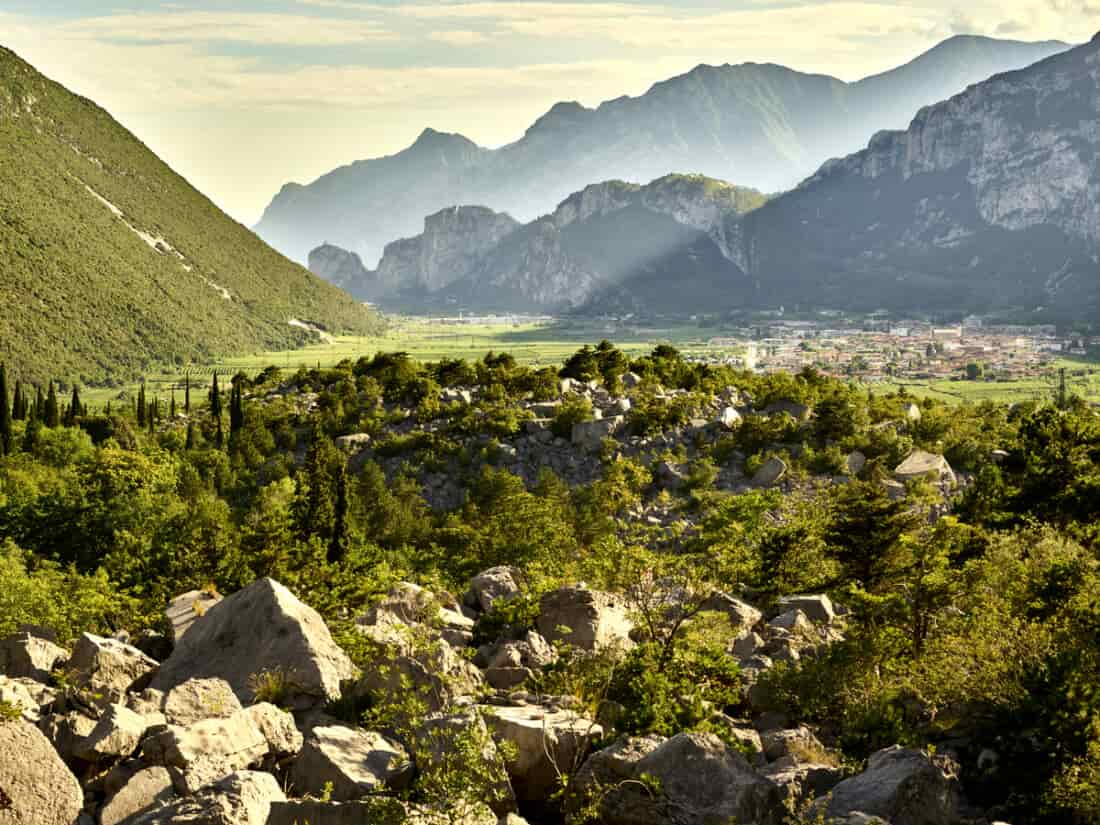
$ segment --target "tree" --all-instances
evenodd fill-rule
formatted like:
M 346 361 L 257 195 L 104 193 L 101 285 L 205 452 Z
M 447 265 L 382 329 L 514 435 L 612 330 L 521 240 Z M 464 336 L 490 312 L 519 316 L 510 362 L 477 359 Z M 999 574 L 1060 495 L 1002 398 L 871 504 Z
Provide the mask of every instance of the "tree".
M 13 420 L 25 421 L 26 413 L 26 400 L 23 388 L 21 382 L 17 380 L 15 386 L 15 390 L 13 399 L 11 416 Z
M 34 404 L 34 417 L 40 422 L 45 422 L 45 400 L 43 394 L 41 384 L 36 387 L 36 396 Z
M 74 384 L 71 399 L 66 414 L 66 418 L 65 422 L 66 426 L 74 426 L 78 417 L 82 415 L 82 404 L 79 395 L 78 386 Z
M 137 423 L 139 428 L 145 427 L 147 409 L 145 389 L 145 385 L 143 381 L 138 390 L 136 413 L 137 413 Z
M 981 379 L 984 375 L 984 366 L 976 362 L 971 362 L 966 365 L 966 375 L 968 380 L 973 381 Z
M 174 421 L 176 417 L 177 412 L 174 386 L 171 387 L 169 415 L 170 419 Z
M 60 426 L 60 410 L 54 384 L 51 380 L 46 400 L 44 416 L 46 426 L 52 429 L 54 429 Z
M 237 376 L 232 382 L 229 416 L 230 414 L 230 438 L 233 440 L 244 426 L 244 414 L 242 380 L 242 376 Z
M 887 569 L 891 552 L 901 537 L 915 526 L 916 516 L 909 512 L 904 501 L 892 501 L 883 487 L 875 482 L 854 481 L 836 489 L 831 518 L 825 534 L 829 554 L 842 565 L 846 579 L 859 581 L 866 588 L 873 589 Z
M 188 421 L 185 449 L 190 450 L 194 449 L 195 443 L 194 422 Z
M 342 561 L 348 552 L 349 534 L 348 517 L 349 513 L 348 486 L 346 464 L 341 460 L 336 471 L 336 497 L 334 506 L 332 535 L 329 540 L 327 552 L 327 561 L 332 564 Z
M 6 455 L 11 453 L 13 449 L 12 436 L 12 418 L 8 400 L 6 365 L 0 362 L 0 455 Z
M 185 413 L 190 414 L 191 410 L 190 393 L 190 379 L 189 374 L 185 377 L 185 390 L 184 409 Z
M 222 414 L 222 405 L 217 370 L 213 375 L 212 385 L 209 396 L 209 402 L 210 414 L 216 424 L 216 430 L 215 445 L 220 449 L 223 445 L 224 439 L 221 416 Z

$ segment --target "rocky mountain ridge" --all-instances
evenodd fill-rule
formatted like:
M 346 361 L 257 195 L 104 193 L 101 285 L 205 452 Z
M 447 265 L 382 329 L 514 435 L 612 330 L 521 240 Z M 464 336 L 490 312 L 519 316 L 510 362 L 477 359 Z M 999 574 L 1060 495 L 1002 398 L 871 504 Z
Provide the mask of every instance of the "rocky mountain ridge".
M 699 276 L 715 268 L 732 277 L 735 269 L 724 257 L 738 254 L 736 218 L 760 206 L 767 200 L 761 193 L 699 176 L 670 175 L 643 186 L 614 181 L 591 185 L 567 198 L 551 213 L 527 225 L 483 207 L 455 207 L 427 217 L 423 234 L 389 244 L 376 272 L 361 271 L 358 283 L 348 286 L 355 295 L 391 303 L 438 304 L 459 299 L 481 307 L 559 310 L 575 308 L 645 271 L 658 283 L 673 273 L 661 262 L 679 265 L 686 255 L 700 261 Z M 318 261 L 335 253 L 310 253 Z
M 357 253 L 370 265 L 382 255 L 384 243 L 416 233 L 424 216 L 456 204 L 484 204 L 528 222 L 594 181 L 617 179 L 643 183 L 672 172 L 698 173 L 769 192 L 790 188 L 829 158 L 851 152 L 881 128 L 903 128 L 914 111 L 1003 70 L 1022 67 L 1066 48 L 1064 43 L 1028 43 L 956 36 L 900 68 L 853 83 L 773 65 L 700 66 L 686 74 L 657 84 L 639 98 L 622 97 L 589 109 L 574 102 L 559 103 L 533 124 L 520 140 L 495 150 L 482 149 L 463 136 L 426 130 L 411 147 L 390 157 L 357 162 L 333 171 L 307 186 L 289 184 L 273 199 L 256 228 L 261 237 L 298 261 L 325 239 Z
M 1096 278 L 1100 235 L 1100 192 L 1095 163 L 1100 142 L 1100 42 L 1094 41 L 1025 69 L 996 76 L 944 102 L 920 110 L 907 130 L 877 133 L 864 151 L 829 162 L 796 189 L 771 199 L 703 178 L 669 176 L 643 188 L 613 182 L 591 186 L 565 200 L 554 213 L 515 231 L 456 275 L 444 294 L 470 307 L 549 311 L 694 313 L 779 305 L 855 309 L 1002 311 L 1071 320 L 1093 318 L 1100 310 L 1100 279 Z

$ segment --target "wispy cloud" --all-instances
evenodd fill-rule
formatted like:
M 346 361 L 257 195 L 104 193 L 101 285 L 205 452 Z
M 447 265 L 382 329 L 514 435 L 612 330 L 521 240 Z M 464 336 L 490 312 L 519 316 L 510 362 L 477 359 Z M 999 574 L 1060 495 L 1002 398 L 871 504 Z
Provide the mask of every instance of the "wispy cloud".
M 454 46 L 470 46 L 483 44 L 493 39 L 493 35 L 487 32 L 467 30 L 447 30 L 443 31 L 435 31 L 428 34 L 428 38 L 433 41 Z
M 116 42 L 223 43 L 228 42 L 283 46 L 329 46 L 395 39 L 397 35 L 376 21 L 363 19 L 318 17 L 301 14 L 246 13 L 222 11 L 161 11 L 154 13 L 134 13 L 112 14 L 79 19 L 63 24 L 60 28 L 66 32 Z

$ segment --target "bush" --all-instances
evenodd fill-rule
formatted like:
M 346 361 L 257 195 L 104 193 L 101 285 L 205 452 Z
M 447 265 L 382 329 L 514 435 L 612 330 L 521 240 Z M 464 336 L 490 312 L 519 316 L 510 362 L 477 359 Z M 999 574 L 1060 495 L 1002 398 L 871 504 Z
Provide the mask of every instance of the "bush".
M 561 403 L 551 423 L 551 429 L 555 436 L 565 439 L 571 439 L 574 425 L 594 420 L 594 412 L 592 402 L 586 396 L 568 395 Z

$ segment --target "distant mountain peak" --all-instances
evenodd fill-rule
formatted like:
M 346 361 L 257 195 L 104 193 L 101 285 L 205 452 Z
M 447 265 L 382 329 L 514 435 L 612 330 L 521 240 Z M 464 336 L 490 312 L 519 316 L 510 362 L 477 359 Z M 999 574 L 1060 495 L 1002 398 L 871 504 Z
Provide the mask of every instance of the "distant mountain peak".
M 410 148 L 416 150 L 443 150 L 455 148 L 460 149 L 475 149 L 479 148 L 475 142 L 460 134 L 444 132 L 428 127 L 423 130 Z

